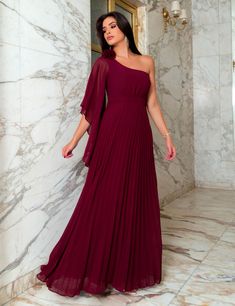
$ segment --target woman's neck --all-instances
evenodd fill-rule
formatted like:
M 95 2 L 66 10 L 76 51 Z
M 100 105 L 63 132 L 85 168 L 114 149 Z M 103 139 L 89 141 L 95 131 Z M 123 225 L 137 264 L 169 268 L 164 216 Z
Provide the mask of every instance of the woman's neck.
M 117 45 L 118 46 L 113 47 L 113 49 L 115 52 L 117 57 L 123 58 L 127 59 L 131 57 L 133 54 L 129 47 L 128 47 L 124 41 Z

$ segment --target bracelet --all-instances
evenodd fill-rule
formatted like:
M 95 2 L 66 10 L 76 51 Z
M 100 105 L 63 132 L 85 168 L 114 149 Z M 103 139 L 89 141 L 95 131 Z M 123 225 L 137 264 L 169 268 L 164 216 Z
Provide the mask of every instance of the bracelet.
M 167 133 L 163 135 L 161 135 L 165 138 L 172 133 L 168 132 Z

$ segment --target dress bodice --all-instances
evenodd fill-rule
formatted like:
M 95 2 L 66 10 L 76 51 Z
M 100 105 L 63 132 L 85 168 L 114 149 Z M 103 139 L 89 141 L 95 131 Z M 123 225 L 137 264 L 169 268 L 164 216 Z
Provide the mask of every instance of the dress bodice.
M 149 74 L 145 71 L 128 67 L 120 63 L 114 59 L 107 59 L 109 65 L 109 69 L 106 86 L 108 101 L 110 102 L 114 98 L 116 100 L 123 97 L 123 98 L 127 97 L 130 101 L 134 98 L 142 98 L 143 102 L 147 103 L 147 97 L 150 85 Z

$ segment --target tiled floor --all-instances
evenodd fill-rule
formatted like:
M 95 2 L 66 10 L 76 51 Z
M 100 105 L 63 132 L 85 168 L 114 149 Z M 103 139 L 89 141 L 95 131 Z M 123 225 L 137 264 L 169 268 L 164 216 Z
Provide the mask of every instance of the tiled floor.
M 218 306 L 235 305 L 235 191 L 230 191 L 211 189 L 196 189 L 162 208 L 162 229 L 164 249 L 163 258 L 163 280 L 161 284 L 153 287 L 138 291 L 134 294 L 125 294 L 114 291 L 104 296 L 88 296 L 83 294 L 72 298 L 60 296 L 48 290 L 44 284 L 40 283 L 6 304 L 7 306 L 42 305 L 79 305 L 101 305 L 114 306 L 133 305 L 138 306 L 161 305 L 182 306 L 189 305 Z

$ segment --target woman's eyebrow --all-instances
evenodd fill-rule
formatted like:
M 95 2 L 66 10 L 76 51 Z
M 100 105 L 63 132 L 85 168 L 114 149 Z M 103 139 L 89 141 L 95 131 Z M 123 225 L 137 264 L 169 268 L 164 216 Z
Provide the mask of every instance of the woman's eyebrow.
M 116 22 L 113 22 L 115 21 L 111 22 L 107 25 L 111 25 L 111 24 Z M 106 26 L 102 27 L 102 29 L 106 28 L 104 27 Z

